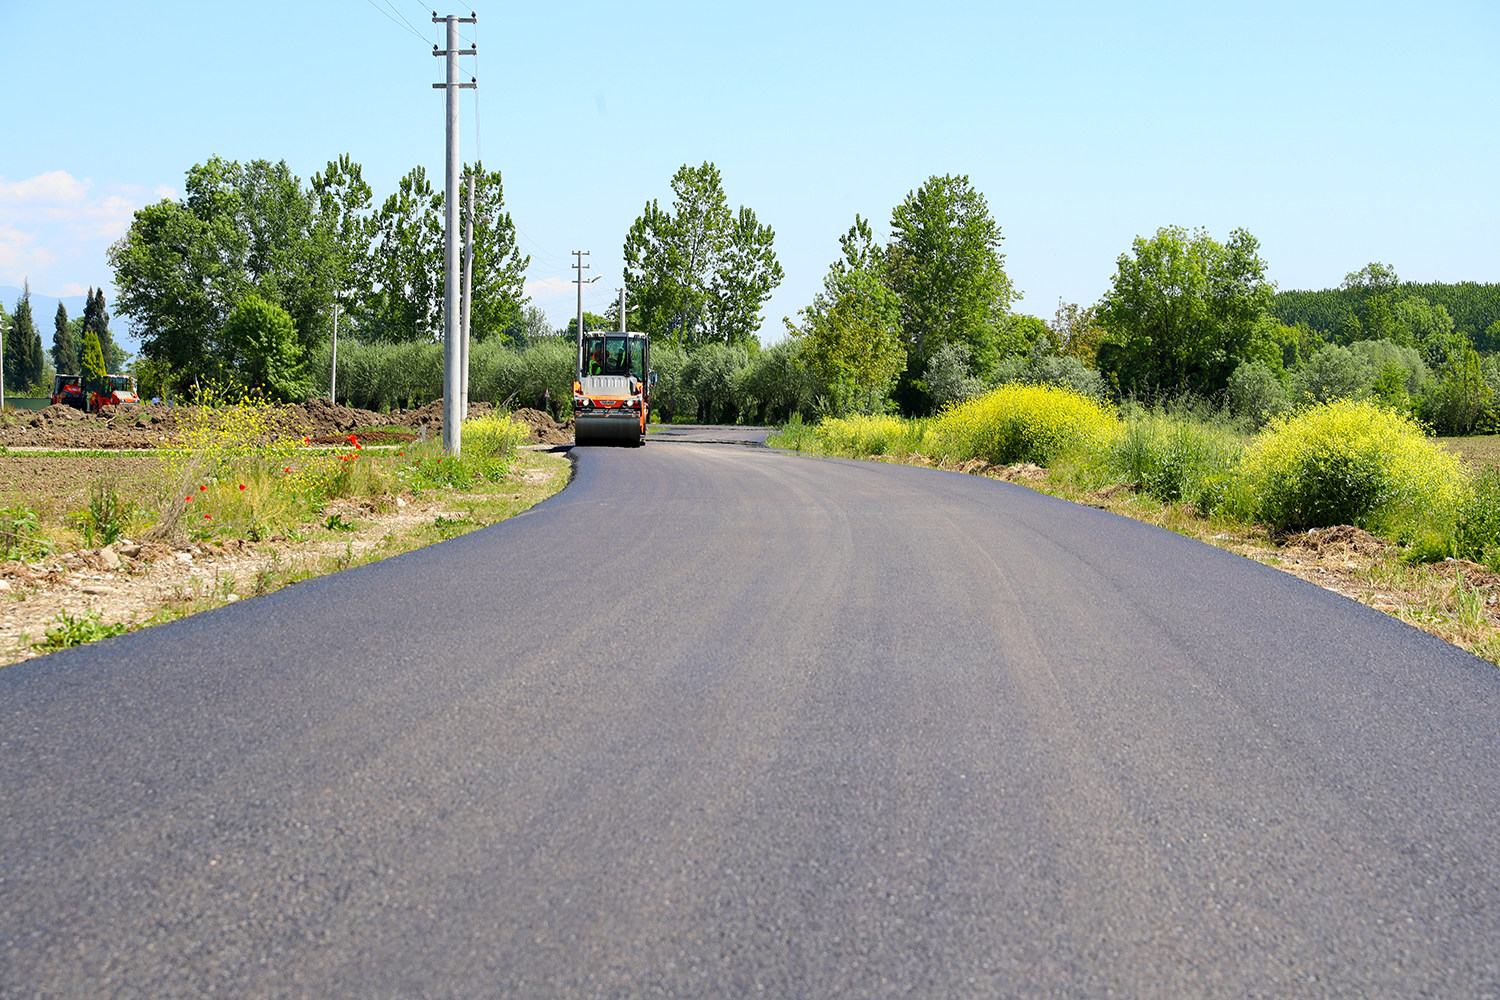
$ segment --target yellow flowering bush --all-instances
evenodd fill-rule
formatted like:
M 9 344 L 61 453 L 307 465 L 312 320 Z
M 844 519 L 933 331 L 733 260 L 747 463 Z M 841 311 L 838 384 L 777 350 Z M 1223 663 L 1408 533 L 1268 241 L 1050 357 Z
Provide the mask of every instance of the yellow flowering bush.
M 1291 530 L 1349 524 L 1407 539 L 1420 530 L 1450 531 L 1469 486 L 1457 459 L 1430 440 L 1411 418 L 1371 402 L 1337 399 L 1273 421 L 1247 450 L 1238 472 L 1257 506 L 1257 515 L 1279 528 Z
M 816 427 L 816 435 L 823 451 L 828 454 L 857 456 L 909 454 L 920 449 L 925 425 L 922 421 L 907 420 L 891 415 L 854 415 L 843 418 L 826 419 Z
M 1043 465 L 1064 454 L 1096 454 L 1107 448 L 1117 431 L 1117 420 L 1095 400 L 1066 388 L 1049 385 L 1010 383 L 947 409 L 932 422 L 930 436 L 938 456 L 958 461 L 976 458 L 999 465 L 1027 462 Z

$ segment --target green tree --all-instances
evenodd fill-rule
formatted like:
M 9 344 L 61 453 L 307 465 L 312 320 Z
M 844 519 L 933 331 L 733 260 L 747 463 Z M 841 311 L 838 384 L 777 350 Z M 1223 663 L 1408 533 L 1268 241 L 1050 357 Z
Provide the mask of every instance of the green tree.
M 102 287 L 97 289 L 90 288 L 86 298 L 86 304 L 82 320 L 81 331 L 91 331 L 97 336 L 100 342 L 106 366 L 109 372 L 117 373 L 123 370 L 127 353 L 115 342 L 109 329 L 109 319 Z
M 515 341 L 525 337 L 529 326 L 525 308 L 530 299 L 524 293 L 525 275 L 531 259 L 518 250 L 512 218 L 504 209 L 503 185 L 500 171 L 485 171 L 481 162 L 470 168 L 476 179 L 473 227 L 473 261 L 471 269 L 471 337 L 480 341 L 493 337 L 503 337 Z
M 7 391 L 20 393 L 30 391 L 41 378 L 43 363 L 40 338 L 34 324 L 30 298 L 29 281 L 24 281 L 23 292 L 17 303 L 5 336 L 3 377 Z
M 1120 255 L 1112 286 L 1100 302 L 1100 318 L 1110 337 L 1097 351 L 1098 366 L 1117 393 L 1154 397 L 1191 392 L 1206 396 L 1220 394 L 1226 387 L 1229 377 L 1242 360 L 1257 359 L 1271 363 L 1281 354 L 1278 346 L 1264 339 L 1262 321 L 1274 290 L 1265 277 L 1265 262 L 1258 256 L 1259 242 L 1244 229 L 1235 229 L 1227 243 L 1217 243 L 1203 229 L 1191 233 L 1179 226 L 1161 227 L 1151 239 L 1136 237 L 1130 254 Z
M 319 260 L 326 271 L 326 280 L 330 293 L 339 295 L 341 300 L 365 301 L 370 290 L 369 250 L 378 228 L 372 208 L 373 189 L 362 177 L 362 166 L 343 153 L 337 160 L 330 160 L 323 171 L 313 175 L 310 181 L 312 208 L 311 237 Z
M 585 332 L 598 331 L 609 331 L 616 330 L 618 321 L 608 316 L 603 316 L 586 311 L 583 316 Z M 576 341 L 578 334 L 577 326 L 579 321 L 575 315 L 569 321 L 562 335 L 567 340 Z
M 305 400 L 310 388 L 303 370 L 301 349 L 292 317 L 282 308 L 253 293 L 241 300 L 226 322 L 225 335 L 238 352 L 239 372 L 249 385 L 263 387 L 272 395 L 285 401 Z
M 1297 404 L 1314 403 L 1321 404 L 1337 399 L 1361 399 L 1369 395 L 1378 372 L 1376 365 L 1369 355 L 1335 344 L 1329 344 L 1322 348 L 1304 363 L 1292 376 L 1292 399 Z
M 977 374 L 987 376 L 1002 354 L 998 336 L 1015 294 L 1004 268 L 1001 228 L 990 215 L 985 196 L 972 187 L 967 176 L 933 176 L 892 211 L 890 241 L 881 257 L 884 280 L 900 298 L 903 333 L 909 355 L 907 377 L 916 378 L 925 368 L 929 354 L 948 342 L 966 346 Z
M 164 199 L 137 211 L 127 234 L 109 248 L 109 258 L 120 294 L 116 304 L 121 313 L 131 317 L 141 337 L 143 356 L 163 363 L 186 382 L 219 366 L 222 321 L 229 309 L 223 289 L 227 267 L 216 250 L 227 223 L 202 219 L 183 203 Z
M 55 320 L 55 332 L 51 352 L 56 372 L 68 374 L 78 374 L 80 370 L 80 354 L 78 341 L 75 337 L 73 327 L 69 321 L 65 304 L 59 302 Z
M 901 342 L 901 301 L 879 274 L 881 255 L 864 220 L 856 214 L 855 225 L 840 239 L 845 253 L 826 273 L 823 290 L 814 297 L 813 303 L 798 313 L 803 318 L 800 328 L 785 320 L 802 365 L 828 388 L 830 408 L 839 415 L 849 412 L 880 412 L 907 360 Z
M 103 392 L 105 384 L 106 370 L 102 347 L 96 331 L 89 329 L 84 335 L 81 365 L 85 391 Z
M 251 291 L 291 314 L 304 351 L 326 340 L 331 319 L 329 307 L 338 275 L 339 255 L 332 252 L 327 226 L 318 229 L 316 212 L 321 202 L 283 163 L 255 160 L 243 165 L 215 157 L 188 170 L 184 201 L 164 201 L 137 211 L 129 232 L 109 250 L 122 314 L 131 317 L 142 336 L 143 353 L 166 362 L 184 378 L 229 366 L 233 351 L 223 337 L 223 321 L 236 304 Z M 329 187 L 351 192 L 344 204 L 358 204 L 357 182 L 350 180 Z
M 442 337 L 443 279 L 443 226 L 440 194 L 434 192 L 423 167 L 415 167 L 399 180 L 397 190 L 386 199 L 375 219 L 376 236 L 369 265 L 369 291 L 364 310 L 362 331 L 366 339 L 379 342 L 437 341 Z
M 759 223 L 753 210 L 741 205 L 737 213 L 730 211 L 717 168 L 709 161 L 694 169 L 684 164 L 670 181 L 675 198 L 669 211 L 652 199 L 632 225 L 623 246 L 628 311 L 634 315 L 633 328 L 687 347 L 705 343 L 742 344 L 754 338 L 760 326 L 763 306 L 784 275 L 774 252 L 774 230 Z
M 1474 433 L 1476 427 L 1485 417 L 1493 401 L 1493 390 L 1489 383 L 1482 359 L 1471 346 L 1454 352 L 1443 369 L 1439 383 L 1423 400 L 1422 415 L 1439 433 L 1465 435 Z

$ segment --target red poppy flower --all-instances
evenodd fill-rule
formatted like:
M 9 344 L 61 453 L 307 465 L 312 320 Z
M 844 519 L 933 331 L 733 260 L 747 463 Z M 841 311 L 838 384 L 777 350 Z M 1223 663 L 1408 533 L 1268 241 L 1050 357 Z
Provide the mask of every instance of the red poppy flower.
M 211 514 L 205 513 L 204 518 L 207 519 L 211 519 Z
M 200 485 L 200 491 L 206 491 L 207 488 L 206 485 Z
M 238 488 L 242 491 L 246 489 L 246 488 L 245 484 L 239 484 Z
M 185 497 L 185 501 L 188 502 L 192 502 L 194 498 L 192 495 L 189 495 Z
M 284 471 L 289 474 L 293 471 L 289 468 L 291 467 L 286 467 Z

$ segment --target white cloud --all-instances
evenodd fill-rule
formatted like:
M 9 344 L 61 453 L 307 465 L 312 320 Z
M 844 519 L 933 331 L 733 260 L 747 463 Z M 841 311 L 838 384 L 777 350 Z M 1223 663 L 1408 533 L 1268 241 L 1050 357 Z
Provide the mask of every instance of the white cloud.
M 92 184 L 91 180 L 78 181 L 64 171 L 52 171 L 18 182 L 8 182 L 0 175 L 0 205 L 18 204 L 24 206 L 74 205 L 84 201 Z
M 28 278 L 34 289 L 43 294 L 76 294 L 72 290 L 108 284 L 111 276 L 105 254 L 109 245 L 120 238 L 128 229 L 136 209 L 150 200 L 176 197 L 174 189 L 164 183 L 153 188 L 109 182 L 98 192 L 91 178 L 76 178 L 64 170 L 55 170 L 13 182 L 0 175 L 0 284 L 19 285 Z

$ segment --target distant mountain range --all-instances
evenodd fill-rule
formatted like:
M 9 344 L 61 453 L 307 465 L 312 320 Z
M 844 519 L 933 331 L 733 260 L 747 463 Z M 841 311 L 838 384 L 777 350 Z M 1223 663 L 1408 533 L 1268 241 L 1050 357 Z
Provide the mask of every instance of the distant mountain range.
M 59 297 L 43 295 L 33 291 L 30 298 L 34 323 L 43 340 L 44 348 L 51 348 L 54 326 L 54 320 L 59 302 L 63 304 L 70 320 L 82 316 L 86 303 L 86 297 L 82 295 Z M 115 316 L 112 302 L 106 289 L 106 310 L 110 316 L 109 329 L 115 340 L 123 349 L 132 354 L 140 352 L 140 343 L 127 321 Z M 22 288 L 14 286 L 0 286 L 0 303 L 8 315 L 13 315 L 23 292 Z

